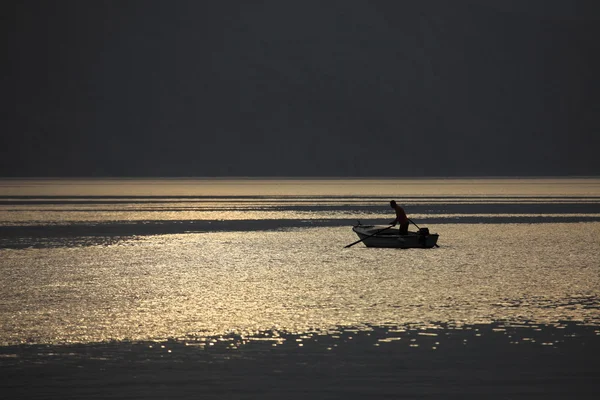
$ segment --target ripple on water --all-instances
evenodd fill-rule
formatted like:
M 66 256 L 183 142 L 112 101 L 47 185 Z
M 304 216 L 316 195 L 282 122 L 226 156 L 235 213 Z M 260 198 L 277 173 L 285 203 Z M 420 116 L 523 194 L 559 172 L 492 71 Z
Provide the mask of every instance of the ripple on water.
M 348 228 L 319 228 L 270 231 L 222 232 L 152 236 L 100 246 L 14 250 L 2 250 L 1 270 L 0 341 L 4 343 L 85 343 L 115 340 L 165 340 L 171 338 L 200 338 L 231 334 L 249 336 L 257 332 L 271 331 L 295 333 L 336 330 L 340 327 L 401 326 L 440 324 L 463 326 L 501 321 L 556 325 L 566 320 L 596 326 L 600 321 L 599 305 L 600 279 L 598 272 L 600 224 L 595 223 L 575 224 L 441 224 L 432 229 L 440 233 L 440 249 L 424 250 L 368 249 L 359 244 L 349 249 L 342 246 L 356 240 Z

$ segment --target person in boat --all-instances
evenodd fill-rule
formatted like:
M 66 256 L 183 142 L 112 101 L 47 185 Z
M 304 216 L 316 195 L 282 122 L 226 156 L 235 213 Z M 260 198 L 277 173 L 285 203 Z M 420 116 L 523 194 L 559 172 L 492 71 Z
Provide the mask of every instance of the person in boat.
M 400 224 L 399 231 L 399 235 L 404 235 L 408 234 L 409 221 L 403 208 L 394 201 L 396 200 L 391 200 L 390 203 L 391 208 L 395 210 L 396 217 L 390 224 L 394 226 L 398 223 Z

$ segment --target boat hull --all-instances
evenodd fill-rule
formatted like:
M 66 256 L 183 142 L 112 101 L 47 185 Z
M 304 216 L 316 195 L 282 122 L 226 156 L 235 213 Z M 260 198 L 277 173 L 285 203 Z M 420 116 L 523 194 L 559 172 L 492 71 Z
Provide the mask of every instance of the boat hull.
M 393 228 L 385 229 L 385 226 L 379 226 L 360 225 L 353 227 L 353 230 L 363 242 L 366 247 L 383 248 L 431 248 L 436 246 L 439 235 L 434 233 L 413 232 L 409 232 L 405 235 L 399 235 L 399 228 Z

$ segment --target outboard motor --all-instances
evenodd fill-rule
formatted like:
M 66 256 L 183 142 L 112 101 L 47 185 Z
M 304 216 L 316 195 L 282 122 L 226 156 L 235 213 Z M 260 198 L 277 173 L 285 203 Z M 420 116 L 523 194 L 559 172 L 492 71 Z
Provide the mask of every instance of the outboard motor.
M 419 228 L 418 235 L 418 240 L 420 244 L 424 247 L 426 247 L 426 244 L 427 236 L 429 236 L 429 229 L 427 228 Z

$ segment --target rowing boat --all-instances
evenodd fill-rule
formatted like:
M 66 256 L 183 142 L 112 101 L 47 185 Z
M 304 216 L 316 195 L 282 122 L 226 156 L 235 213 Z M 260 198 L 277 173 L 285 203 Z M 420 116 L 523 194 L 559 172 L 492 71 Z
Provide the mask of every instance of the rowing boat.
M 432 248 L 436 245 L 439 235 L 435 233 L 429 233 L 428 228 L 421 228 L 416 232 L 409 231 L 407 234 L 399 235 L 399 228 L 392 228 L 384 226 L 370 225 L 364 225 L 360 224 L 353 227 L 353 230 L 367 247 L 390 248 Z

